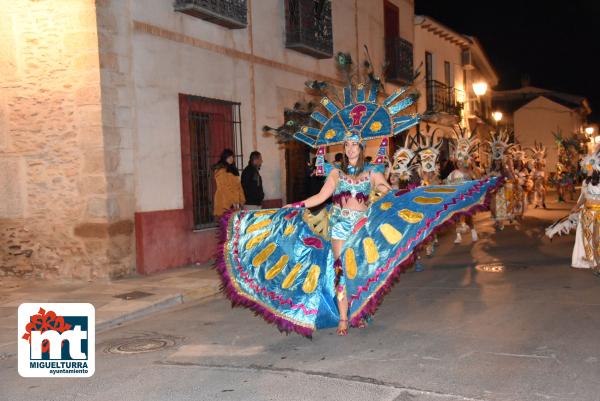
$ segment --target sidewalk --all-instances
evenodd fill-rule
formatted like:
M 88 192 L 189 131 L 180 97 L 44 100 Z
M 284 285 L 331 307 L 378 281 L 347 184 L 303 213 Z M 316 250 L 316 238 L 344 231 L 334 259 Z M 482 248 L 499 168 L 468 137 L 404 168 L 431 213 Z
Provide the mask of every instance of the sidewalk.
M 94 305 L 96 313 L 96 332 L 102 332 L 125 322 L 140 318 L 182 303 L 190 302 L 213 296 L 219 292 L 220 281 L 217 272 L 206 265 L 192 266 L 175 269 L 150 276 L 140 276 L 110 281 L 106 280 L 91 282 L 68 280 L 46 282 L 38 280 L 26 280 L 14 278 L 0 278 L 0 350 L 8 351 L 10 344 L 16 344 L 17 311 L 20 304 L 27 302 L 86 302 Z

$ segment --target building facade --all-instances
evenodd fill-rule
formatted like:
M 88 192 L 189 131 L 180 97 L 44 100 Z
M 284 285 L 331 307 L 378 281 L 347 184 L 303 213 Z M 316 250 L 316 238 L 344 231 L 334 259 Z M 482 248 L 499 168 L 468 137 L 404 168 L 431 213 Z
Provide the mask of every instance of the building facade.
M 421 74 L 418 86 L 421 93 L 417 110 L 424 115 L 423 119 L 432 129 L 437 129 L 448 139 L 452 134 L 452 127 L 458 124 L 472 131 L 476 129 L 482 140 L 486 138 L 489 132 L 495 128 L 491 121 L 491 88 L 498 84 L 499 78 L 486 54 L 476 38 L 463 35 L 427 16 L 417 15 L 414 20 L 415 27 L 414 66 L 420 66 Z M 475 83 L 484 83 L 488 89 L 483 95 L 476 94 L 473 87 Z M 448 158 L 448 145 L 442 148 L 442 158 Z
M 218 2 L 199 0 L 92 1 L 43 0 L 4 2 L 0 10 L 0 89 L 0 189 L 3 201 L 0 207 L 0 274 L 20 276 L 94 278 L 119 277 L 136 272 L 147 274 L 187 264 L 208 261 L 216 251 L 217 231 L 211 208 L 214 185 L 210 170 L 223 148 L 233 148 L 239 169 L 244 167 L 252 149 L 263 153 L 262 177 L 266 196 L 264 207 L 277 207 L 291 199 L 289 191 L 302 176 L 296 173 L 310 155 L 307 149 L 282 147 L 262 131 L 263 125 L 278 126 L 285 122 L 284 110 L 297 102 L 312 99 L 304 90 L 305 80 L 324 80 L 344 85 L 332 57 L 339 51 L 350 53 L 357 66 L 366 59 L 363 45 L 367 45 L 376 71 L 381 71 L 388 59 L 386 92 L 407 81 L 413 66 L 404 56 L 412 55 L 414 6 L 413 0 L 335 0 L 233 0 Z
M 526 147 L 533 147 L 536 142 L 544 145 L 547 150 L 547 172 L 556 172 L 556 167 L 558 160 L 558 147 L 556 143 L 554 134 L 561 134 L 563 138 L 570 138 L 574 135 L 578 136 L 582 141 L 586 142 L 585 131 L 587 117 L 591 112 L 588 100 L 584 97 L 533 87 L 525 83 L 521 88 L 494 92 L 493 96 L 494 108 L 502 112 L 503 116 L 500 125 L 514 131 L 515 135 L 515 141 Z

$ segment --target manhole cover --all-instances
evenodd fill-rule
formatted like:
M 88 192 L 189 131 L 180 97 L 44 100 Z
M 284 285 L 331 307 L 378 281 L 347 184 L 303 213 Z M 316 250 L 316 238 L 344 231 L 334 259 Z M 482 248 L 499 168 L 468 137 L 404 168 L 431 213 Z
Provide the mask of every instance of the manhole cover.
M 130 300 L 143 298 L 149 296 L 154 295 L 153 293 L 149 293 L 141 291 L 133 291 L 126 293 L 120 294 L 113 296 L 116 298 L 120 298 L 126 300 Z
M 131 338 L 118 341 L 111 344 L 105 348 L 105 352 L 116 354 L 131 354 L 151 352 L 157 351 L 175 346 L 177 342 L 172 338 L 150 338 L 145 337 L 141 338 Z

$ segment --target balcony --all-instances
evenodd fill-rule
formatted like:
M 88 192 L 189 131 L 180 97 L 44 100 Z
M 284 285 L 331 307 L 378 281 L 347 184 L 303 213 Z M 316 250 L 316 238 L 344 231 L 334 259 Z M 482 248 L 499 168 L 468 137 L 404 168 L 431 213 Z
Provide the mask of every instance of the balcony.
M 324 0 L 285 0 L 286 34 L 286 48 L 291 49 L 309 55 L 318 59 L 324 59 L 333 57 L 333 41 L 331 7 L 331 2 Z
M 464 104 L 457 99 L 464 99 L 465 97 L 463 91 L 448 86 L 438 81 L 432 80 L 426 82 L 426 91 L 427 113 L 444 113 L 460 117 Z
M 385 39 L 385 50 L 387 67 L 386 70 L 386 81 L 402 85 L 408 83 L 413 77 L 413 44 L 399 37 L 390 37 Z
M 175 0 L 174 7 L 175 11 L 180 12 L 232 29 L 238 29 L 247 27 L 247 4 L 246 0 Z

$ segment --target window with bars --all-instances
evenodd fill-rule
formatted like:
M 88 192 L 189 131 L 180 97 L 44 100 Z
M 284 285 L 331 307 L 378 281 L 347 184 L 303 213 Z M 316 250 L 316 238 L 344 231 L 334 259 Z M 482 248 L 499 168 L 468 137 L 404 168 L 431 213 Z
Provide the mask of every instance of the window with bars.
M 213 167 L 218 161 L 222 151 L 227 147 L 235 152 L 235 163 L 240 171 L 243 166 L 243 161 L 240 104 L 219 100 L 196 97 L 191 97 L 191 106 L 187 115 L 189 126 L 192 190 L 194 229 L 203 229 L 217 226 L 218 222 L 213 214 L 214 196 L 216 189 Z

